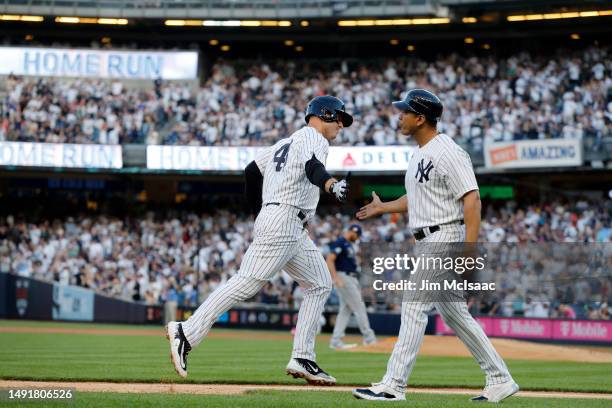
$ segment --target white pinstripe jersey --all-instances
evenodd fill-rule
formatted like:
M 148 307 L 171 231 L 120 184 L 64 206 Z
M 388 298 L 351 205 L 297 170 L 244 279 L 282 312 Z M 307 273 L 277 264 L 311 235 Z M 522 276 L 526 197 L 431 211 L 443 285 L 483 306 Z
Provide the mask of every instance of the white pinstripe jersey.
M 289 138 L 282 139 L 274 145 L 259 152 L 255 159 L 256 163 L 264 177 L 262 197 L 263 205 L 272 202 L 276 202 L 291 205 L 306 211 L 315 211 L 320 195 L 319 188 L 311 183 L 306 176 L 305 167 L 306 162 L 312 158 L 313 154 L 319 161 L 325 165 L 329 148 L 329 143 L 321 133 L 308 125 L 292 134 Z
M 410 160 L 405 178 L 408 205 L 409 225 L 410 229 L 418 229 L 426 227 L 445 224 L 463 219 L 463 203 L 460 199 L 468 192 L 478 188 L 469 154 L 458 145 L 448 136 L 444 134 L 439 134 L 425 145 L 415 150 Z

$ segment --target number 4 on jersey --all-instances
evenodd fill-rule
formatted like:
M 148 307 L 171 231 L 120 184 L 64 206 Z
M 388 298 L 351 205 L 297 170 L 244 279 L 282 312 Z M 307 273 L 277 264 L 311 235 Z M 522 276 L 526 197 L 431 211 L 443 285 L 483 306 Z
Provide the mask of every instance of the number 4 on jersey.
M 286 163 L 287 158 L 291 144 L 291 142 L 289 142 L 281 147 L 274 153 L 274 157 L 273 160 L 276 164 L 276 171 L 279 172 L 283 169 Z

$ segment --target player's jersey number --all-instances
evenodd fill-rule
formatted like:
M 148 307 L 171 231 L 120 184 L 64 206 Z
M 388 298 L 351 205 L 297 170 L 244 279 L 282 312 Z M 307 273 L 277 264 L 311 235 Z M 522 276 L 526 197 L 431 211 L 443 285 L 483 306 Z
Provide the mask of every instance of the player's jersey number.
M 276 171 L 279 172 L 283 169 L 286 163 L 287 158 L 291 144 L 291 142 L 288 143 L 280 147 L 274 154 L 273 160 L 276 164 Z

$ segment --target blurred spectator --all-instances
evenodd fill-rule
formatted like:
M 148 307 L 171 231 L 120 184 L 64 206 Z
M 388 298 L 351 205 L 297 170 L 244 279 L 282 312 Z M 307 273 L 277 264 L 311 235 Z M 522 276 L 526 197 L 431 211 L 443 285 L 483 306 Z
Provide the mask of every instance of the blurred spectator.
M 213 213 L 147 214 L 137 218 L 119 218 L 105 215 L 70 217 L 29 222 L 18 216 L 0 216 L 0 272 L 89 288 L 99 293 L 149 304 L 172 302 L 184 306 L 196 306 L 223 282 L 237 272 L 242 258 L 252 238 L 253 219 L 224 210 Z M 545 205 L 528 205 L 521 207 L 511 201 L 499 208 L 485 207 L 480 242 L 490 242 L 491 276 L 497 283 L 497 290 L 492 299 L 470 300 L 471 312 L 487 315 L 609 319 L 608 299 L 612 288 L 612 258 L 608 244 L 612 239 L 609 226 L 611 216 L 609 203 L 578 199 L 565 203 L 550 201 Z M 360 246 L 363 294 L 370 311 L 398 311 L 402 294 L 372 290 L 371 258 L 410 250 L 412 240 L 405 215 L 385 216 L 364 222 Z M 304 293 L 288 274 L 281 272 L 253 300 L 262 303 L 284 307 L 300 305 Z M 325 255 L 331 241 L 351 220 L 350 215 L 332 214 L 318 216 L 311 224 L 310 233 Z M 383 277 L 389 281 L 398 279 L 396 271 L 387 271 Z M 330 304 L 338 301 L 332 293 Z
M 9 93 L 0 101 L 0 140 L 73 143 L 149 143 L 220 146 L 235 145 L 269 145 L 304 125 L 303 112 L 309 99 L 328 92 L 342 98 L 355 117 L 355 125 L 341 132 L 338 142 L 344 145 L 394 145 L 408 143 L 397 131 L 397 113 L 390 104 L 409 88 L 427 88 L 437 93 L 445 104 L 445 111 L 438 129 L 474 151 L 482 151 L 484 140 L 501 141 L 555 138 L 585 139 L 588 148 L 600 149 L 604 137 L 612 136 L 612 61 L 608 47 L 592 47 L 579 52 L 558 49 L 553 55 L 538 55 L 521 52 L 508 57 L 447 55 L 437 56 L 434 62 L 417 59 L 374 60 L 362 62 L 301 62 L 299 72 L 292 61 L 273 62 L 269 65 L 254 64 L 249 61 L 219 62 L 213 66 L 206 82 L 198 89 L 180 83 L 167 83 L 158 79 L 146 89 L 131 89 L 116 80 L 111 83 L 89 79 L 70 80 L 9 78 L 6 84 Z

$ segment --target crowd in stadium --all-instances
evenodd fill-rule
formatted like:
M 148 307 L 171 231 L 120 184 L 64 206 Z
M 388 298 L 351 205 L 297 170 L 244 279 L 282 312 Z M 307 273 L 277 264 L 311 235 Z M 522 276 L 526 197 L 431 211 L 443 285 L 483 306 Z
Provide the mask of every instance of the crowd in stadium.
M 389 103 L 408 88 L 421 87 L 433 90 L 445 102 L 445 112 L 438 128 L 466 146 L 479 150 L 486 138 L 494 141 L 551 138 L 575 138 L 588 140 L 588 148 L 599 149 L 605 137 L 612 136 L 612 61 L 608 47 L 592 47 L 579 52 L 558 51 L 554 56 L 543 56 L 522 52 L 508 57 L 447 55 L 439 57 L 433 63 L 417 58 L 364 62 L 311 63 L 279 62 L 271 65 L 217 62 L 201 88 L 179 83 L 163 83 L 160 79 L 146 87 L 133 88 L 116 80 L 110 82 L 94 79 L 61 80 L 48 78 L 34 79 L 11 76 L 5 83 L 5 93 L 0 88 L 0 140 L 12 140 L 42 142 L 122 144 L 131 143 L 195 145 L 270 145 L 303 125 L 303 111 L 308 100 L 320 94 L 331 93 L 347 102 L 347 109 L 355 115 L 356 124 L 342 132 L 337 143 L 355 145 L 390 145 L 407 143 L 396 131 L 397 115 Z
M 0 272 L 82 286 L 107 295 L 152 304 L 175 300 L 181 305 L 196 306 L 212 291 L 237 272 L 243 255 L 252 239 L 253 218 L 222 211 L 214 214 L 150 214 L 137 218 L 119 218 L 101 215 L 49 219 L 34 223 L 28 222 L 18 216 L 0 216 Z M 524 257 L 496 256 L 495 277 L 499 282 L 495 298 L 471 305 L 476 312 L 506 315 L 597 318 L 608 319 L 608 302 L 612 293 L 612 254 L 602 254 L 604 262 L 594 265 L 588 262 L 589 255 L 576 256 L 577 243 L 589 243 L 588 248 L 598 248 L 597 243 L 612 242 L 611 210 L 609 204 L 578 200 L 568 204 L 554 203 L 549 205 L 518 208 L 510 202 L 500 209 L 488 208 L 483 219 L 481 242 L 525 244 L 522 248 L 543 248 L 544 243 L 555 243 L 557 251 L 553 256 L 532 255 Z M 364 231 L 360 245 L 364 296 L 371 310 L 397 310 L 400 301 L 387 293 L 372 291 L 369 281 L 372 277 L 368 260 L 377 253 L 400 253 L 405 251 L 412 238 L 403 215 L 393 215 L 363 222 Z M 286 273 L 281 273 L 254 300 L 261 303 L 290 307 L 300 300 L 301 290 Z M 326 253 L 330 242 L 338 237 L 351 221 L 350 215 L 331 214 L 314 219 L 310 231 L 318 246 Z M 333 293 L 329 304 L 338 302 Z

